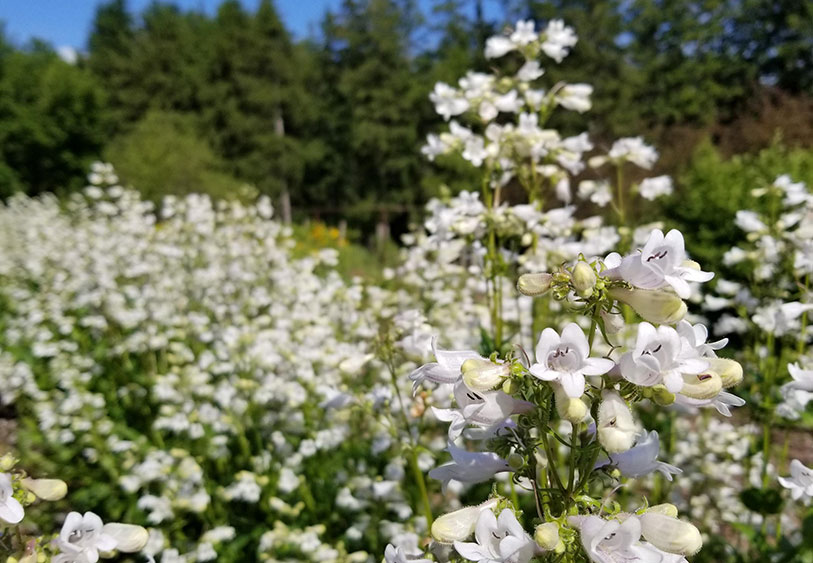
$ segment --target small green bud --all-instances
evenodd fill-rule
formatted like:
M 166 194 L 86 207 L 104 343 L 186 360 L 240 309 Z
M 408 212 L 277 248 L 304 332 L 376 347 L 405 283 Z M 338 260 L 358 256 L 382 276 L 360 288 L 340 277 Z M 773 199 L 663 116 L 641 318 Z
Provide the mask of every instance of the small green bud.
M 8 453 L 0 457 L 0 470 L 5 472 L 11 470 L 16 464 L 18 460 L 12 455 L 12 454 Z
M 582 261 L 578 261 L 572 270 L 572 284 L 577 294 L 585 299 L 591 296 L 597 280 L 595 272 L 590 265 Z
M 513 379 L 506 379 L 502 385 L 502 390 L 507 394 L 511 395 L 519 391 L 520 387 L 519 383 Z
M 675 399 L 675 395 L 667 390 L 665 386 L 661 385 L 657 385 L 651 388 L 652 397 L 651 398 L 654 402 L 660 406 L 668 406 L 674 403 Z
M 511 468 L 516 471 L 520 470 L 525 464 L 525 460 L 522 455 L 515 452 L 512 452 L 507 458 L 506 460 Z
M 554 522 L 547 522 L 537 526 L 534 533 L 534 540 L 541 548 L 547 551 L 555 550 L 561 542 L 559 535 L 559 526 Z

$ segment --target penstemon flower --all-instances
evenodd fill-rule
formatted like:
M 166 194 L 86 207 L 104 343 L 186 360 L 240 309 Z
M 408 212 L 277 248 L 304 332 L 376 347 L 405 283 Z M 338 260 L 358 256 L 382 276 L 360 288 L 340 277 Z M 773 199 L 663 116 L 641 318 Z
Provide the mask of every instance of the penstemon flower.
M 793 459 L 790 464 L 790 477 L 778 477 L 779 483 L 785 488 L 791 490 L 791 497 L 795 500 L 803 499 L 805 504 L 809 504 L 813 496 L 813 470 L 805 466 L 797 459 Z
M 511 509 L 503 509 L 497 517 L 491 510 L 483 510 L 479 515 L 475 528 L 475 534 L 476 542 L 467 542 L 455 541 L 454 545 L 457 552 L 468 560 L 483 563 L 528 563 L 535 554 L 542 551 L 535 542 L 524 530 Z
M 605 374 L 616 365 L 613 361 L 603 358 L 589 358 L 590 351 L 587 339 L 582 329 L 576 323 L 570 323 L 563 330 L 561 336 L 554 330 L 549 328 L 544 329 L 537 344 L 535 352 L 537 362 L 530 367 L 530 374 L 544 381 L 558 381 L 569 398 L 577 398 L 584 394 L 585 386 L 585 376 L 597 376 Z

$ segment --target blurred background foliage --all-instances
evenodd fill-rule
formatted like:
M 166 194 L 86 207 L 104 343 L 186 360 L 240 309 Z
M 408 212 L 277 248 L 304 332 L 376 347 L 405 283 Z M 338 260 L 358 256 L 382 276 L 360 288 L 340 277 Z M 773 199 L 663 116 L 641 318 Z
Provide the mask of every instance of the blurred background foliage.
M 593 111 L 571 123 L 554 123 L 565 130 L 588 130 L 600 146 L 616 137 L 642 134 L 663 153 L 656 172 L 672 174 L 679 182 L 669 213 L 681 228 L 700 231 L 706 254 L 731 245 L 733 212 L 747 201 L 749 189 L 783 171 L 809 182 L 813 136 L 813 2 L 793 0 L 502 0 L 502 21 L 486 21 L 480 0 L 346 0 L 323 18 L 320 34 L 295 42 L 271 0 L 263 0 L 251 11 L 236 0 L 224 0 L 213 15 L 156 1 L 138 14 L 123 0 L 108 0 L 98 6 L 85 52 L 73 65 L 61 60 L 47 43 L 13 45 L 0 37 L 0 198 L 15 192 L 69 191 L 83 186 L 87 163 L 102 156 L 113 163 L 124 179 L 150 198 L 199 191 L 228 198 L 244 192 L 246 184 L 275 198 L 284 217 L 311 218 L 336 226 L 343 220 L 365 236 L 383 222 L 393 234 L 401 233 L 427 200 L 445 185 L 453 192 L 474 187 L 472 171 L 461 162 L 427 163 L 418 152 L 426 134 L 441 127 L 427 96 L 437 80 L 452 82 L 467 69 L 488 69 L 482 54 L 484 39 L 517 18 L 562 18 L 579 32 L 579 43 L 565 62 L 545 68 L 551 78 L 579 82 L 588 76 L 595 88 Z

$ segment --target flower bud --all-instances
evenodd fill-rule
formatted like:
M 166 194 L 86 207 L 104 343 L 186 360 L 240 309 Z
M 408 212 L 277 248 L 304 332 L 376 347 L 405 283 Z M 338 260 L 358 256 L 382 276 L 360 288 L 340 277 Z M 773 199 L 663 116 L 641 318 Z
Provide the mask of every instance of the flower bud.
M 602 310 L 600 314 L 604 322 L 604 326 L 606 334 L 616 334 L 623 329 L 625 325 L 623 315 L 616 313 L 612 313 Z
M 530 274 L 524 274 L 520 276 L 517 285 L 518 291 L 524 295 L 534 297 L 542 295 L 550 289 L 553 276 L 548 273 L 532 273 Z
M 592 168 L 598 168 L 604 165 L 608 160 L 608 158 L 604 156 L 592 156 L 588 161 L 588 165 Z
M 670 516 L 656 512 L 649 511 L 640 516 L 642 534 L 645 539 L 659 549 L 671 553 L 685 555 L 692 555 L 698 552 L 702 546 L 702 538 L 698 529 L 693 525 Z
M 680 394 L 694 399 L 703 400 L 710 399 L 717 396 L 722 389 L 722 379 L 718 374 L 712 371 L 707 371 L 703 373 L 695 375 L 683 374 L 684 384 L 680 391 Z
M 116 550 L 127 553 L 134 553 L 142 550 L 149 538 L 149 533 L 145 528 L 135 525 L 120 523 L 108 523 L 103 526 L 102 532 L 107 535 L 112 536 L 116 541 Z
M 652 387 L 652 394 L 651 398 L 653 402 L 660 406 L 669 406 L 675 402 L 675 394 L 669 392 L 667 388 L 664 385 L 660 384 Z
M 519 389 L 519 385 L 517 381 L 513 379 L 506 379 L 502 385 L 502 391 L 507 394 L 510 395 L 518 391 Z
M 9 453 L 0 457 L 0 471 L 5 472 L 11 470 L 15 466 L 18 460 L 11 454 Z
M 602 392 L 602 401 L 599 406 L 597 427 L 599 441 L 608 453 L 620 453 L 628 450 L 633 446 L 637 432 L 631 412 L 627 404 L 616 391 L 606 390 Z
M 580 261 L 573 267 L 572 274 L 572 284 L 578 295 L 583 298 L 587 298 L 591 296 L 596 283 L 597 277 L 594 270 L 586 262 Z
M 501 384 L 510 374 L 510 364 L 495 364 L 489 360 L 477 358 L 473 358 L 465 361 L 461 366 L 464 384 L 472 391 L 485 391 L 493 389 Z
M 492 499 L 480 505 L 467 507 L 442 515 L 434 521 L 431 527 L 431 535 L 437 542 L 450 544 L 456 541 L 464 541 L 470 537 L 474 531 L 478 519 L 480 514 L 483 510 L 491 509 L 497 505 L 499 499 Z
M 555 403 L 558 414 L 563 419 L 575 424 L 582 422 L 588 416 L 589 409 L 586 403 L 580 398 L 570 398 L 566 393 L 561 385 L 555 385 Z
M 669 516 L 673 518 L 677 518 L 678 514 L 678 510 L 676 506 L 672 504 L 668 503 L 664 503 L 652 506 L 647 509 L 646 512 L 652 512 L 662 514 Z
M 515 452 L 511 452 L 506 459 L 509 466 L 515 471 L 517 471 L 523 467 L 525 462 L 524 458 L 522 455 Z
M 720 358 L 705 358 L 710 364 L 710 369 L 720 375 L 723 387 L 728 388 L 738 384 L 743 380 L 743 369 L 741 364 L 735 360 Z
M 613 298 L 628 304 L 646 321 L 657 324 L 674 324 L 683 319 L 687 312 L 687 306 L 677 294 L 670 290 L 660 290 L 613 288 L 609 290 L 609 295 Z
M 64 498 L 67 493 L 67 486 L 64 481 L 57 479 L 38 479 L 26 478 L 21 480 L 22 486 L 42 500 L 51 501 L 55 501 Z
M 537 526 L 534 533 L 534 540 L 541 548 L 547 551 L 555 550 L 561 542 L 559 535 L 559 525 L 553 522 L 547 522 Z

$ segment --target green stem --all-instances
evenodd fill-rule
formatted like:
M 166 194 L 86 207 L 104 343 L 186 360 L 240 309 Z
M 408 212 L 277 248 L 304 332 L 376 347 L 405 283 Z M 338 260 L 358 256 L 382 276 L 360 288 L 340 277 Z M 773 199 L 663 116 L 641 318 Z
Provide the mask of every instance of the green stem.
M 623 195 L 623 163 L 616 164 L 616 178 L 617 200 L 617 210 L 619 217 L 619 225 L 625 225 L 625 215 Z
M 429 496 L 423 474 L 418 463 L 418 454 L 416 448 L 411 448 L 410 462 L 415 480 L 416 480 L 424 508 L 424 513 L 427 523 L 427 528 L 430 530 L 433 522 L 433 516 Z

